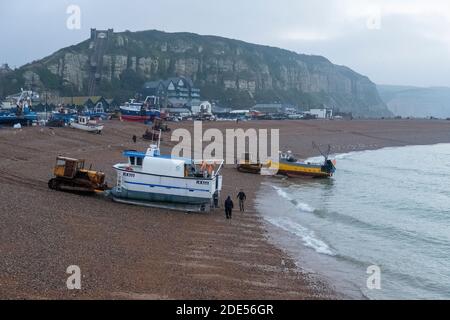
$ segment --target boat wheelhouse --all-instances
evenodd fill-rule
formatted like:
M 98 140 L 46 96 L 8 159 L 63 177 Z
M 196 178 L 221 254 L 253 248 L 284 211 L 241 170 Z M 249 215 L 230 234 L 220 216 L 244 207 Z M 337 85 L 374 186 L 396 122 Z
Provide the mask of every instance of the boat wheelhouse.
M 209 211 L 213 204 L 214 199 L 219 197 L 222 186 L 222 177 L 220 173 L 224 160 L 194 160 L 161 155 L 158 146 L 152 144 L 145 153 L 134 151 L 125 151 L 123 155 L 128 158 L 127 162 L 114 165 L 117 175 L 117 185 L 110 191 L 114 201 L 145 206 L 170 208 L 186 211 Z

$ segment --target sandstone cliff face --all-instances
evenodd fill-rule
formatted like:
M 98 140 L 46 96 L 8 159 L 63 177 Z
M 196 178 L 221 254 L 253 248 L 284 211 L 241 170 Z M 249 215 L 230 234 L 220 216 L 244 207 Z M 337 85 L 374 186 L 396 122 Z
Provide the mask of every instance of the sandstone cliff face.
M 276 48 L 261 46 L 224 38 L 183 33 L 172 34 L 155 31 L 115 33 L 106 48 L 99 49 L 94 41 L 88 40 L 78 45 L 63 49 L 53 55 L 35 63 L 22 67 L 26 72 L 21 74 L 29 86 L 45 88 L 45 80 L 36 70 L 38 65 L 41 73 L 43 67 L 60 81 L 62 86 L 71 86 L 81 94 L 87 94 L 92 73 L 97 73 L 100 80 L 96 94 L 112 95 L 112 92 L 101 92 L 107 87 L 114 91 L 123 88 L 122 77 L 125 71 L 130 72 L 137 81 L 154 80 L 176 76 L 190 77 L 202 90 L 203 97 L 207 99 L 218 99 L 225 104 L 230 101 L 237 106 L 246 105 L 257 102 L 281 102 L 297 104 L 305 109 L 315 107 L 325 106 L 362 116 L 387 116 L 391 114 L 379 97 L 376 87 L 369 79 L 345 67 L 334 65 L 323 57 L 302 55 Z M 93 64 L 92 61 L 99 61 L 100 65 Z M 141 89 L 136 86 L 135 91 Z

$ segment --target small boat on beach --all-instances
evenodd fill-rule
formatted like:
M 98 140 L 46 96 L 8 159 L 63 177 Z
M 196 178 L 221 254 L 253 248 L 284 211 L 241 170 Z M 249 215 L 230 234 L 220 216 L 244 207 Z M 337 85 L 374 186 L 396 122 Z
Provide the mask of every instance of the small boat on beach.
M 251 154 L 247 153 L 244 154 L 244 159 L 239 162 L 237 168 L 238 171 L 245 173 L 259 174 L 261 173 L 261 169 L 263 165 L 260 163 L 259 159 L 256 161 L 253 160 Z
M 218 199 L 222 186 L 222 177 L 220 173 L 224 160 L 197 160 L 160 155 L 159 145 L 151 145 L 146 152 L 126 151 L 123 154 L 129 161 L 114 165 L 117 175 L 117 185 L 110 191 L 114 201 L 124 203 L 145 206 L 167 208 L 176 210 L 201 212 L 208 211 L 213 205 L 214 199 Z
M 90 120 L 90 117 L 86 116 L 78 116 L 77 120 L 73 122 L 70 123 L 69 126 L 75 129 L 100 134 L 104 127 L 104 125 L 99 123 L 95 120 Z

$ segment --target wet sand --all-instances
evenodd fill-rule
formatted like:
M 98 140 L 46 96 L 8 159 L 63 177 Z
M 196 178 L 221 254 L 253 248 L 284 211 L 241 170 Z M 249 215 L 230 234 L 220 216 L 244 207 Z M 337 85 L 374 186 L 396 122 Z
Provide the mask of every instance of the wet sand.
M 298 269 L 287 254 L 267 241 L 268 235 L 261 217 L 253 208 L 252 201 L 263 177 L 239 173 L 231 166 L 224 168 L 224 188 L 222 198 L 229 194 L 235 196 L 240 188 L 244 188 L 249 198 L 248 210 L 244 215 L 235 210 L 233 221 L 227 221 L 221 209 L 209 213 L 195 214 L 117 204 L 99 196 L 86 197 L 48 190 L 47 185 L 57 154 L 86 159 L 87 165 L 107 173 L 109 185 L 114 185 L 115 176 L 111 165 L 124 161 L 121 152 L 125 149 L 144 150 L 149 143 L 139 140 L 136 145 L 131 142 L 131 135 L 142 136 L 144 125 L 108 121 L 103 135 L 94 135 L 67 128 L 25 128 L 19 131 L 11 129 L 0 129 L 0 256 L 0 298 L 47 299 L 93 298 L 106 299 L 334 299 L 343 297 L 317 276 Z M 450 142 L 450 122 L 431 120 L 360 120 L 356 121 L 295 121 L 223 122 L 204 123 L 204 128 L 281 128 L 281 148 L 290 150 L 302 157 L 316 155 L 312 141 L 322 145 L 331 144 L 335 153 L 402 145 Z M 79 265 L 82 273 L 82 291 L 69 291 L 66 287 L 66 268 L 71 265 Z M 172 128 L 184 127 L 192 130 L 192 123 L 170 123 Z M 164 134 L 163 152 L 175 144 L 167 142 L 170 134 Z

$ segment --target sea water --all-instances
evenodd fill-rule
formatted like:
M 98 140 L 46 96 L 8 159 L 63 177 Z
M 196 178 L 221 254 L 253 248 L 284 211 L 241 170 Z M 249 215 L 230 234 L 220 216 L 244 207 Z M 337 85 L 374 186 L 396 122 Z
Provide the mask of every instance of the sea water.
M 334 177 L 326 180 L 266 178 L 257 199 L 258 208 L 273 230 L 273 240 L 290 252 L 300 267 L 324 276 L 337 290 L 352 298 L 389 299 L 450 299 L 450 143 L 437 145 L 398 147 L 336 155 L 337 171 Z

